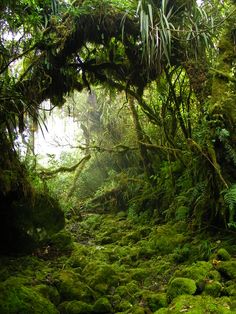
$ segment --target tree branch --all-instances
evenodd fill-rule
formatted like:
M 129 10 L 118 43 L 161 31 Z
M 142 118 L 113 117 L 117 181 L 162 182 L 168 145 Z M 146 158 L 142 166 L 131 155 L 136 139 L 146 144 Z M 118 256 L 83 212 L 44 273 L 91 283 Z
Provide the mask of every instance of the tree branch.
M 39 172 L 39 176 L 44 178 L 53 176 L 54 175 L 61 172 L 72 172 L 76 170 L 79 166 L 80 165 L 85 161 L 89 160 L 91 157 L 91 155 L 89 154 L 85 156 L 79 161 L 79 162 L 74 165 L 70 167 L 67 167 L 63 166 L 56 169 L 52 170 L 43 169 L 43 170 Z

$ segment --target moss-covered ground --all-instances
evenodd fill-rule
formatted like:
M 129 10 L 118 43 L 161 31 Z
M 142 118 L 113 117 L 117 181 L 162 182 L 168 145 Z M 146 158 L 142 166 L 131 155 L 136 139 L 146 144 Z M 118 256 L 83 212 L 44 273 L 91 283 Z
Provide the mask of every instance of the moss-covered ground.
M 130 313 L 134 314 L 189 313 L 195 314 L 206 313 L 236 313 L 236 252 L 235 233 L 223 233 L 218 230 L 211 232 L 190 230 L 184 222 L 177 222 L 173 224 L 156 225 L 152 222 L 146 223 L 134 221 L 127 217 L 125 213 L 105 214 L 87 213 L 68 219 L 66 229 L 53 237 L 50 242 L 30 256 L 16 257 L 0 257 L 0 314 L 60 313 L 64 314 L 95 313 Z

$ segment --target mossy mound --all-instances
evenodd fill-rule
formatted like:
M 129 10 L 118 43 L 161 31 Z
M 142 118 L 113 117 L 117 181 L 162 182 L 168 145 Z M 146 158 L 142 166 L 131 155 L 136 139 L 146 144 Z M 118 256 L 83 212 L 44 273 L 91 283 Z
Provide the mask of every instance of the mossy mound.
M 221 283 L 217 281 L 211 281 L 207 282 L 204 288 L 204 289 L 203 293 L 209 295 L 211 295 L 213 297 L 218 297 L 220 296 L 223 289 L 223 287 Z
M 61 300 L 67 301 L 78 300 L 89 303 L 94 301 L 95 298 L 93 290 L 86 284 L 79 274 L 78 274 L 71 270 L 63 270 L 59 272 L 54 274 L 54 276 L 53 281 L 61 297 Z
M 32 290 L 41 302 L 46 302 L 45 310 L 51 306 L 53 310 L 65 314 L 86 313 L 90 314 L 103 313 L 144 314 L 156 312 L 163 313 L 179 313 L 175 308 L 192 313 L 214 313 L 219 310 L 228 310 L 228 304 L 231 310 L 234 310 L 233 303 L 235 296 L 235 280 L 232 276 L 234 257 L 226 261 L 221 260 L 217 257 L 218 247 L 212 252 L 213 262 L 197 261 L 201 256 L 195 242 L 201 244 L 201 239 L 194 237 L 191 241 L 182 224 L 154 226 L 139 224 L 118 216 L 108 215 L 88 215 L 83 221 L 74 219 L 71 225 L 67 226 L 66 230 L 51 236 L 51 240 L 43 250 L 49 250 L 48 257 L 37 254 L 13 259 L 6 258 L 0 260 L 1 276 L 2 284 L 8 281 L 8 275 L 21 277 L 21 287 Z M 176 258 L 177 254 L 181 255 L 185 254 L 184 260 L 185 264 L 181 264 Z M 167 244 L 169 239 L 171 249 L 163 247 Z M 58 248 L 58 253 L 50 255 L 50 251 L 55 253 L 54 248 Z M 105 237 L 113 238 L 102 243 Z M 219 245 L 223 248 L 225 242 L 221 241 Z M 229 252 L 234 256 L 234 249 Z M 191 307 L 186 307 L 189 300 Z M 185 248 L 189 253 L 184 254 Z M 224 307 L 223 298 L 227 306 Z M 216 243 L 215 238 L 211 243 Z M 192 263 L 193 257 L 196 262 Z M 199 299 L 200 305 L 196 304 Z M 210 306 L 211 301 L 213 312 Z
M 93 307 L 93 313 L 95 314 L 95 313 L 97 314 L 102 313 L 107 314 L 112 313 L 112 308 L 111 304 L 107 298 L 103 297 L 103 298 L 98 299 L 95 303 Z
M 192 295 L 195 293 L 197 288 L 194 280 L 188 278 L 184 278 L 179 277 L 172 279 L 168 286 L 167 291 L 167 299 L 169 302 L 171 301 L 178 296 L 181 295 L 187 294 Z
M 230 299 L 226 297 L 222 298 L 216 299 L 210 296 L 199 296 L 183 295 L 174 299 L 168 308 L 163 308 L 155 312 L 154 314 L 170 314 L 168 313 L 175 314 L 184 313 L 199 314 L 204 313 L 215 314 L 219 314 L 236 313 L 231 308 L 231 303 Z
M 193 279 L 196 283 L 197 286 L 199 291 L 203 290 L 206 280 L 209 279 L 209 274 L 213 274 L 210 272 L 214 270 L 213 266 L 210 262 L 200 261 L 188 266 L 186 266 L 181 269 L 177 270 L 174 274 L 174 277 L 181 277 Z
M 45 298 L 50 300 L 53 304 L 58 305 L 60 302 L 60 296 L 58 291 L 55 287 L 44 284 L 41 284 L 34 287 L 35 291 L 39 293 Z
M 92 305 L 86 303 L 81 301 L 67 301 L 60 304 L 59 307 L 60 314 L 87 314 L 92 313 Z
M 31 314 L 44 313 L 57 314 L 59 313 L 55 306 L 48 299 L 43 297 L 42 295 L 32 288 L 28 286 L 26 286 L 27 278 L 10 277 L 10 278 L 0 284 L 0 313 L 3 314 L 24 313 Z
M 227 261 L 231 259 L 231 256 L 226 249 L 222 248 L 220 248 L 217 252 L 217 258 L 222 261 Z
M 233 260 L 229 261 L 223 261 L 219 263 L 218 262 L 217 269 L 221 274 L 223 276 L 227 279 L 236 279 L 236 260 Z
M 74 247 L 72 239 L 71 234 L 65 230 L 63 230 L 55 234 L 53 234 L 50 238 L 50 245 L 53 249 L 55 251 L 66 254 L 69 253 L 71 253 Z

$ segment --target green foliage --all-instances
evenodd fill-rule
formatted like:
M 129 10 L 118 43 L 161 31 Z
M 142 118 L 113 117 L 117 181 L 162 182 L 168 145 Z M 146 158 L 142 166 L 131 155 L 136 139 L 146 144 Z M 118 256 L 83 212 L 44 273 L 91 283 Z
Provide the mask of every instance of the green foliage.
M 235 213 L 236 195 L 236 184 L 234 184 L 227 189 L 228 190 L 223 191 L 224 197 L 225 202 L 229 209 L 229 217 L 228 222 L 229 220 L 228 226 L 234 228 L 236 227 L 235 220 Z

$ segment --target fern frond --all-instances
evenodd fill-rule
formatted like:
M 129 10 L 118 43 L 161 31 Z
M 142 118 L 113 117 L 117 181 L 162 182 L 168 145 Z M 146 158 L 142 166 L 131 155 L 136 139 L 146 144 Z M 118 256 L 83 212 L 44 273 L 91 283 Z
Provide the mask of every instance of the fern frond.
M 229 210 L 229 225 L 235 224 L 234 223 L 234 218 L 236 211 L 236 184 L 232 184 L 228 189 L 223 191 L 225 204 L 228 206 Z

